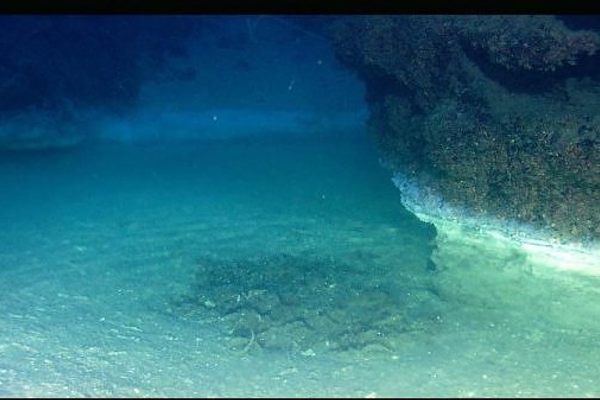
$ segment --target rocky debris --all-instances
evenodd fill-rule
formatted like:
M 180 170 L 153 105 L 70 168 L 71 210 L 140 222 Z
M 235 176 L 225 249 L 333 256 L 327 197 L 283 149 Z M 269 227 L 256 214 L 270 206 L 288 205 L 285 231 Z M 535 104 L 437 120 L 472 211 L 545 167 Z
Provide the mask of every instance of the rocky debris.
M 196 278 L 191 294 L 181 302 L 182 309 L 188 317 L 211 321 L 222 329 L 232 351 L 246 353 L 256 347 L 265 350 L 294 352 L 308 357 L 327 352 L 362 351 L 384 354 L 394 351 L 396 342 L 406 333 L 423 328 L 425 324 L 434 322 L 440 311 L 437 297 L 427 288 L 406 288 L 402 291 L 395 292 L 392 285 L 382 277 L 380 267 L 371 262 L 359 261 L 359 265 L 325 257 L 304 257 L 280 254 L 250 259 L 218 259 L 210 258 L 199 260 Z

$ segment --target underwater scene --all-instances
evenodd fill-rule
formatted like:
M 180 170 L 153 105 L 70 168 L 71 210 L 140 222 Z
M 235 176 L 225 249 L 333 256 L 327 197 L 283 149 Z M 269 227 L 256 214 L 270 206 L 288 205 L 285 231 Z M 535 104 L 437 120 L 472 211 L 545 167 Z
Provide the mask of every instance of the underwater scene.
M 600 16 L 286 15 L 1 15 L 0 60 L 0 397 L 600 397 Z

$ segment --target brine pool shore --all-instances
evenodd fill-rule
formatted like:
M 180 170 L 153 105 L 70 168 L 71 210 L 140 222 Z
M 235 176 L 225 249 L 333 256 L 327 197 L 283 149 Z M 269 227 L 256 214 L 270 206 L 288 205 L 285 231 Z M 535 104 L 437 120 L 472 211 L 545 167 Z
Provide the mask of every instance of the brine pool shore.
M 449 205 L 439 196 L 426 188 L 420 187 L 417 181 L 397 172 L 392 179 L 401 194 L 402 205 L 424 222 L 433 224 L 440 236 L 447 238 L 459 238 L 464 242 L 470 241 L 484 252 L 505 251 L 522 252 L 531 264 L 557 269 L 568 273 L 573 272 L 587 275 L 600 276 L 600 243 L 588 240 L 579 242 L 562 240 L 555 237 L 550 233 L 516 221 L 502 220 L 490 215 L 474 213 L 466 209 Z

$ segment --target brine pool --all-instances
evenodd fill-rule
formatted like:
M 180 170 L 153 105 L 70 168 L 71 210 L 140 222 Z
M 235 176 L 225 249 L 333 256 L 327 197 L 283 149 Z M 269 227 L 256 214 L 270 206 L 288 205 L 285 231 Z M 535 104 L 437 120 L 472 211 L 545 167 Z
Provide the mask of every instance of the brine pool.
M 390 173 L 379 166 L 377 153 L 368 140 L 284 140 L 280 138 L 144 145 L 96 144 L 69 150 L 1 154 L 0 165 L 0 396 L 262 396 L 378 397 L 401 396 L 600 396 L 600 278 L 531 266 L 522 255 L 489 246 L 480 251 L 456 238 L 442 240 L 431 225 L 425 224 L 404 209 Z

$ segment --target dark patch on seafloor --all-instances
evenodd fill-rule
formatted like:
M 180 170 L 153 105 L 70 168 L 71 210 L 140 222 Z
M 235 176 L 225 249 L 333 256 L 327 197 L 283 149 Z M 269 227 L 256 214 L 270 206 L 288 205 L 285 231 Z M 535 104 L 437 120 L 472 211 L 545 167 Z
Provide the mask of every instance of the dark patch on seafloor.
M 435 324 L 440 318 L 441 302 L 429 283 L 421 277 L 417 280 L 390 279 L 391 268 L 377 264 L 369 253 L 357 252 L 345 260 L 329 257 L 307 257 L 284 254 L 239 259 L 206 257 L 199 260 L 191 292 L 178 302 L 178 309 L 185 317 L 214 323 L 223 331 L 229 346 L 233 351 L 243 354 L 257 349 L 297 353 L 307 356 L 331 352 L 360 351 L 370 356 L 387 355 L 396 350 L 403 334 L 427 329 L 428 324 Z

